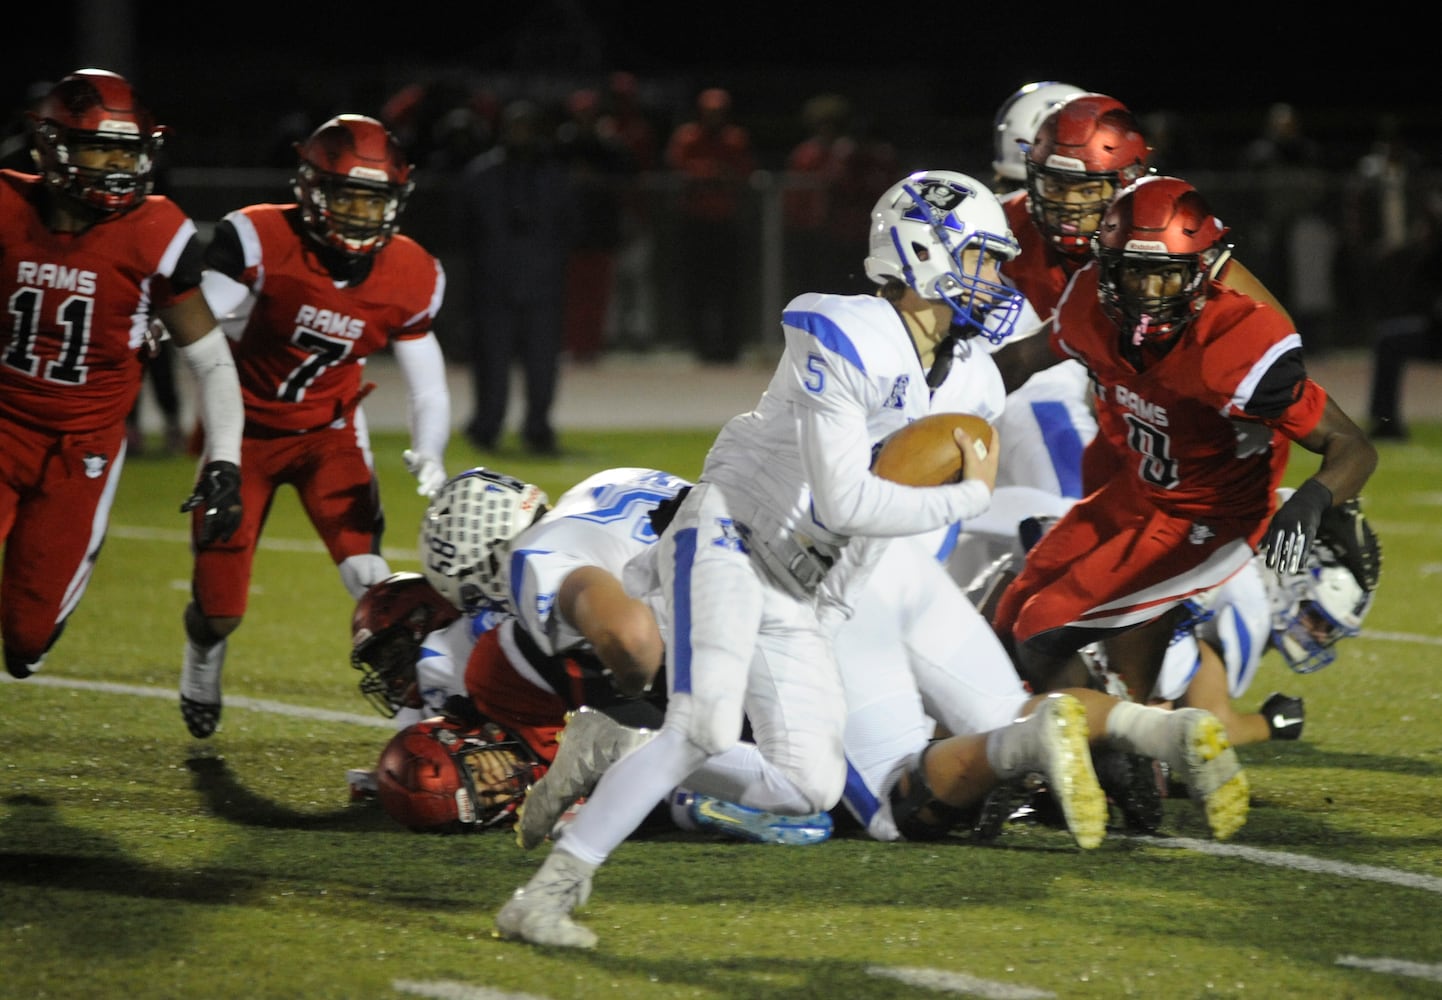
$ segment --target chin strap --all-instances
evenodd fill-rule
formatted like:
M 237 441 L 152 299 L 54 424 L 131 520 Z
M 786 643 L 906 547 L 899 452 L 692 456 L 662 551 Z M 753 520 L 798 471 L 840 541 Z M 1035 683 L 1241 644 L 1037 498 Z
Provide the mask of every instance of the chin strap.
M 935 346 L 933 362 L 926 376 L 926 383 L 929 389 L 934 391 L 943 383 L 950 371 L 955 359 L 955 349 L 959 339 L 955 327 Z

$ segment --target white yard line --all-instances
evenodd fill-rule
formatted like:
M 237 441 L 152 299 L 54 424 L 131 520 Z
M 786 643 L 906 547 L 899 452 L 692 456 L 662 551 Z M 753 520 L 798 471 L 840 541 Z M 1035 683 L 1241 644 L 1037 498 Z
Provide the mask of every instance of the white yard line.
M 1247 846 L 1186 838 L 1165 838 L 1138 836 L 1131 839 L 1158 847 L 1176 849 L 1318 874 L 1383 883 L 1442 895 L 1442 878 L 1381 867 L 1321 859 L 1289 852 L 1267 851 Z M 867 975 L 928 989 L 980 997 L 986 1000 L 1050 1000 L 1056 994 L 1022 985 L 982 979 L 963 973 L 928 968 L 869 966 Z M 549 998 L 446 980 L 434 981 L 395 980 L 392 985 L 395 991 L 436 1000 L 545 1000 Z M 239 696 L 226 696 L 225 706 L 319 721 L 357 724 L 373 728 L 394 729 L 394 722 L 377 716 L 327 710 Z M 0 682 L 93 691 L 132 696 L 170 699 L 178 697 L 176 690 L 49 676 L 38 674 L 21 682 L 0 674 Z M 1442 965 L 1431 965 L 1390 958 L 1366 958 L 1348 955 L 1339 957 L 1336 964 L 1442 983 Z M 1437 641 L 1425 636 L 1412 636 L 1400 641 Z
M 438 1000 L 549 1000 L 544 997 L 529 993 L 508 991 L 447 980 L 429 981 L 395 980 L 391 987 L 398 992 Z
M 927 968 L 908 967 L 892 968 L 880 966 L 869 966 L 866 970 L 867 975 L 877 978 L 891 979 L 912 986 L 943 992 L 948 992 L 994 1000 L 1048 1000 L 1055 997 L 1054 993 L 1025 986 L 978 978 L 967 974 Z
M 1385 883 L 1434 893 L 1442 894 L 1442 878 L 1375 866 L 1321 859 L 1295 853 L 1263 850 L 1242 845 L 1185 838 L 1172 838 L 1137 836 L 1130 839 L 1160 847 L 1182 849 L 1219 857 L 1233 858 L 1254 863 L 1346 878 Z
M 1396 975 L 1442 983 L 1442 964 L 1428 964 L 1389 958 L 1364 958 L 1345 954 L 1336 960 L 1337 965 L 1352 967 L 1387 974 Z

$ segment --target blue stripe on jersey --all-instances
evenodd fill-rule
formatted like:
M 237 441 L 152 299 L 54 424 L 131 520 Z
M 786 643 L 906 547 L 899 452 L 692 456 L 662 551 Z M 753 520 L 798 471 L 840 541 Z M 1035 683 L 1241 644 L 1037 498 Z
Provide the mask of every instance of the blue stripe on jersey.
M 833 320 L 820 313 L 805 311 L 784 311 L 782 318 L 784 324 L 805 331 L 816 339 L 829 350 L 843 357 L 857 368 L 860 372 L 865 373 L 866 369 L 859 354 L 849 338 Z
M 1081 464 L 1084 445 L 1071 419 L 1066 404 L 1042 401 L 1031 404 L 1032 411 L 1042 434 L 1043 440 L 1057 478 L 1060 495 L 1068 498 L 1079 499 L 1083 496 L 1081 480 Z
M 672 691 L 678 693 L 690 693 L 692 688 L 691 668 L 692 664 L 691 633 L 692 624 L 690 582 L 696 551 L 697 529 L 688 528 L 676 531 L 676 541 L 672 611 L 673 643 L 669 667 L 672 677 Z
M 879 801 L 866 784 L 860 774 L 848 759 L 846 780 L 843 792 L 843 801 L 867 827 L 880 808 Z
M 1237 690 L 1242 692 L 1249 684 L 1247 673 L 1251 660 L 1251 635 L 1239 610 L 1235 607 L 1229 607 L 1228 612 L 1232 617 L 1239 648 L 1240 665 L 1237 681 Z
M 945 563 L 954 549 L 958 541 L 961 524 L 957 522 L 950 525 L 937 550 L 935 556 L 938 562 Z
M 519 588 L 523 578 L 523 569 L 525 561 L 531 555 L 545 554 L 551 550 L 529 549 L 518 549 L 511 553 L 508 586 L 511 609 L 514 613 L 519 609 L 521 602 L 521 596 Z

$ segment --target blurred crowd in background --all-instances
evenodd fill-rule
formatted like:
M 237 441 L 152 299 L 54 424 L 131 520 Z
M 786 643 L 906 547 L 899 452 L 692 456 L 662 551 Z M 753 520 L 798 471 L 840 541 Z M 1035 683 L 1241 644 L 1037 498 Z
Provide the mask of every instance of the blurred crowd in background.
M 342 79 L 318 73 L 276 98 L 278 110 L 189 120 L 174 94 L 146 92 L 160 119 L 176 127 L 163 161 L 162 185 L 203 227 L 236 206 L 264 200 L 289 201 L 295 142 L 332 114 L 347 111 L 375 115 L 394 131 L 420 169 L 403 227 L 446 263 L 450 291 L 436 330 L 450 358 L 471 358 L 483 285 L 515 301 L 559 300 L 566 356 L 584 363 L 612 350 L 687 350 L 706 363 L 731 364 L 775 344 L 775 316 L 792 294 L 801 290 L 863 291 L 867 213 L 878 193 L 907 170 L 945 167 L 991 182 L 991 115 L 1013 88 L 1008 84 L 970 118 L 926 121 L 924 109 L 881 115 L 885 93 L 763 91 L 755 84 L 716 86 L 693 77 L 649 78 L 621 70 L 574 77 L 483 77 L 440 70 L 362 97 Z M 1400 315 L 1434 311 L 1442 291 L 1442 180 L 1437 153 L 1411 134 L 1404 114 L 1384 112 L 1315 130 L 1301 108 L 1262 100 L 1250 122 L 1194 117 L 1138 105 L 1159 171 L 1184 176 L 1208 197 L 1257 275 L 1287 303 L 1313 352 L 1370 347 L 1379 323 Z M 487 260 L 474 260 L 475 190 L 484 177 L 504 179 L 505 218 L 496 218 Z M 22 111 L 49 81 L 38 81 L 27 95 L 13 95 L 0 163 L 23 163 Z

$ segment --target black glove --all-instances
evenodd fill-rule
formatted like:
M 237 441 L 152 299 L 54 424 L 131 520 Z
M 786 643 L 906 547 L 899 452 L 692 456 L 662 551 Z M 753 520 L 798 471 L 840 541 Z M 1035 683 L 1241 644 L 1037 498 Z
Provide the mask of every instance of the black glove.
M 1294 574 L 1301 572 L 1306 563 L 1306 556 L 1317 533 L 1323 513 L 1332 506 L 1332 493 L 1327 487 L 1312 479 L 1307 479 L 1274 515 L 1262 542 L 1266 552 L 1266 565 L 1282 573 Z
M 203 505 L 203 517 L 198 542 L 203 547 L 215 541 L 228 541 L 240 525 L 242 514 L 240 494 L 240 472 L 236 464 L 226 461 L 211 461 L 204 466 L 193 492 L 179 508 L 183 514 Z
M 1360 501 L 1354 498 L 1323 512 L 1317 540 L 1331 549 L 1340 563 L 1350 571 L 1360 586 L 1369 593 L 1376 589 L 1379 581 L 1382 558 L 1380 541 L 1361 509 Z

